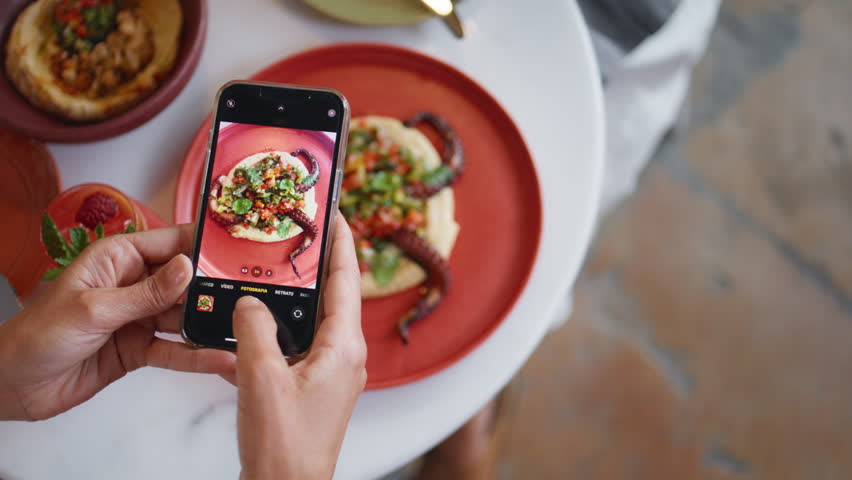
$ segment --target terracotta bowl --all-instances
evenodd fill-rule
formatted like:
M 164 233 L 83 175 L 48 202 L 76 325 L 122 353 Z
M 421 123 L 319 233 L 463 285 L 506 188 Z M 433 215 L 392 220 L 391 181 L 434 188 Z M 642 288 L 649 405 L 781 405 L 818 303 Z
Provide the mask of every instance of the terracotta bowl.
M 0 125 L 17 132 L 46 142 L 84 143 L 109 138 L 126 132 L 146 122 L 163 109 L 173 100 L 186 84 L 197 66 L 203 49 L 207 26 L 207 6 L 205 0 L 180 0 L 183 9 L 184 21 L 178 54 L 173 68 L 159 88 L 142 102 L 125 112 L 109 119 L 91 123 L 79 123 L 56 117 L 33 106 L 22 96 L 10 82 L 5 72 L 6 44 L 13 24 L 18 15 L 32 0 L 3 0 L 0 4 L 0 57 L 0 106 Z

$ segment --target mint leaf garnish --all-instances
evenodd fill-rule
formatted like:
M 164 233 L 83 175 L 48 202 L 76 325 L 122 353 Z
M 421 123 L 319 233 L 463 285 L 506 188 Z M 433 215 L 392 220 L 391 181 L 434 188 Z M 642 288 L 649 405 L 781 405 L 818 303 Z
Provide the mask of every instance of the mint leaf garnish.
M 55 222 L 46 212 L 42 218 L 42 226 L 41 230 L 42 242 L 49 255 L 59 266 L 50 270 L 43 276 L 42 281 L 50 281 L 57 277 L 90 243 L 89 231 L 81 227 L 72 227 L 69 231 L 70 243 L 62 236 Z M 94 230 L 97 239 L 105 238 L 104 226 L 99 222 Z M 132 233 L 136 231 L 136 226 L 131 221 L 122 233 Z
M 57 267 L 59 268 L 54 268 L 46 272 L 42 279 L 42 281 L 50 281 L 56 278 L 58 275 L 64 271 L 64 267 Z
M 66 267 L 70 265 L 73 260 L 73 259 L 68 258 L 64 257 L 62 258 L 58 258 L 54 259 L 56 262 L 58 264 L 62 267 Z
M 71 239 L 71 243 L 74 249 L 78 254 L 82 252 L 84 248 L 88 247 L 89 241 L 89 237 L 88 232 L 84 229 L 80 227 L 74 227 L 70 229 L 69 234 Z
M 60 258 L 71 257 L 71 247 L 61 235 L 57 226 L 51 217 L 46 212 L 42 217 L 41 234 L 43 243 L 47 251 L 48 255 L 52 258 Z

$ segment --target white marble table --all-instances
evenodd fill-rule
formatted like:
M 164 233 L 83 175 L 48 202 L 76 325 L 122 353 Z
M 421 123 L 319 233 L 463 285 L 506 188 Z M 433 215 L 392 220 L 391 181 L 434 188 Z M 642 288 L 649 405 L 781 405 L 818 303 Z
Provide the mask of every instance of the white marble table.
M 450 62 L 480 82 L 502 102 L 518 123 L 536 160 L 545 201 L 543 241 L 531 280 L 511 314 L 488 340 L 465 359 L 433 377 L 405 386 L 365 393 L 357 404 L 339 461 L 336 479 L 369 479 L 384 474 L 419 455 L 453 431 L 507 383 L 538 344 L 573 283 L 590 240 L 602 174 L 603 128 L 601 91 L 588 35 L 577 7 L 572 1 L 544 0 L 533 2 L 467 0 L 460 6 L 468 37 L 458 42 L 437 19 L 413 27 L 377 29 L 338 24 L 313 14 L 297 1 L 267 0 L 211 0 L 208 40 L 200 65 L 187 87 L 169 107 L 145 125 L 120 137 L 87 145 L 51 145 L 66 186 L 89 181 L 110 183 L 148 204 L 171 220 L 175 176 L 186 148 L 209 108 L 214 91 L 227 80 L 246 77 L 279 58 L 306 48 L 344 41 L 381 41 L 408 46 Z M 129 375 L 78 408 L 49 421 L 33 424 L 13 422 L 0 424 L 0 479 L 76 478 L 85 479 L 211 478 L 234 479 L 239 471 L 235 430 L 235 389 L 218 378 L 148 369 Z

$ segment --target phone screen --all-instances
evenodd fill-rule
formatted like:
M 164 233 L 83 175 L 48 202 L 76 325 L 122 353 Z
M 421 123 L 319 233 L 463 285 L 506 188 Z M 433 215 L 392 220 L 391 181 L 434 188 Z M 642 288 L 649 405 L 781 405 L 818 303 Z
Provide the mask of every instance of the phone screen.
M 313 340 L 329 232 L 329 223 L 336 208 L 339 185 L 338 158 L 348 115 L 344 99 L 335 93 L 308 89 L 238 83 L 225 87 L 220 94 L 213 126 L 206 175 L 203 181 L 193 259 L 195 274 L 189 286 L 184 323 L 184 335 L 199 346 L 235 349 L 236 343 L 232 329 L 232 315 L 235 303 L 241 296 L 252 295 L 267 304 L 278 324 L 278 340 L 285 355 L 296 355 L 307 350 Z

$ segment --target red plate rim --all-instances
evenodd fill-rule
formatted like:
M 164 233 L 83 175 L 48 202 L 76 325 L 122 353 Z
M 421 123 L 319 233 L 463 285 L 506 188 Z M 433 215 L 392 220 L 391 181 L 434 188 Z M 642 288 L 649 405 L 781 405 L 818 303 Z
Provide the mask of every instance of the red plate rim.
M 491 105 L 486 106 L 500 114 L 495 119 L 513 132 L 522 145 L 531 165 L 536 167 L 524 136 L 502 104 L 477 82 L 461 71 L 443 61 L 414 50 L 390 44 L 367 42 L 331 44 L 330 45 L 308 49 L 283 58 L 269 65 L 251 76 L 248 80 L 261 81 L 270 81 L 267 76 L 278 69 L 280 64 L 303 61 L 305 57 L 350 51 L 361 52 L 368 50 L 380 53 L 401 55 L 410 59 L 412 63 L 426 62 L 439 68 L 451 76 L 466 82 L 478 91 L 480 98 Z M 380 381 L 370 381 L 369 374 L 365 390 L 373 390 L 387 388 L 407 384 L 429 377 L 446 369 L 468 355 L 492 335 L 510 313 L 527 287 L 539 254 L 541 243 L 543 211 L 542 193 L 537 169 L 535 167 L 529 180 L 534 184 L 536 202 L 534 214 L 537 227 L 535 233 L 527 238 L 535 240 L 531 258 L 519 282 L 523 286 L 506 306 L 482 332 L 466 345 L 445 358 L 417 371 Z M 197 188 L 192 191 L 178 188 L 175 195 L 174 214 L 175 222 L 191 222 L 195 220 L 196 212 L 187 212 L 183 205 L 191 205 L 193 198 L 197 196 Z M 210 128 L 211 117 L 209 113 L 195 135 L 185 155 L 179 172 L 178 185 L 182 184 L 180 179 L 189 174 L 189 153 L 199 147 L 204 152 L 204 144 L 210 140 L 204 132 Z

